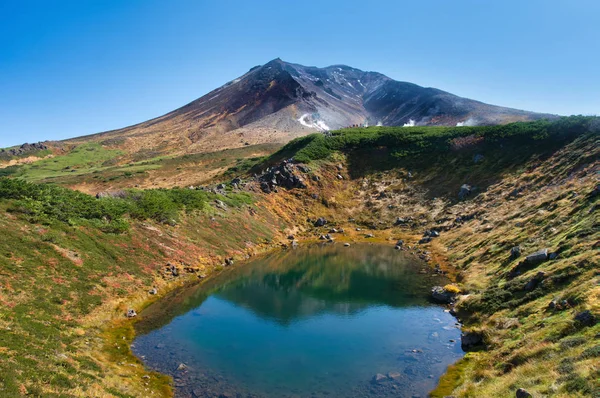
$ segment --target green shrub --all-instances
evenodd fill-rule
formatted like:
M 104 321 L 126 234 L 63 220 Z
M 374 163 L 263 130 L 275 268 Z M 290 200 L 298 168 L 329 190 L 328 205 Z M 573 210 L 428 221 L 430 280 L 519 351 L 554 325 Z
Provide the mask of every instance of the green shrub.
M 50 224 L 57 221 L 75 225 L 85 222 L 107 233 L 121 233 L 127 231 L 129 227 L 128 218 L 143 220 L 151 219 L 163 223 L 175 224 L 181 211 L 205 211 L 211 201 L 218 199 L 230 206 L 237 207 L 253 203 L 253 197 L 247 193 L 232 193 L 225 196 L 203 191 L 177 188 L 169 189 L 136 190 L 122 191 L 118 195 L 102 197 L 98 199 L 89 195 L 54 185 L 29 183 L 18 179 L 0 178 L 0 200 L 9 201 L 9 211 L 20 214 L 33 223 Z
M 440 153 L 474 146 L 480 148 L 495 148 L 499 145 L 509 142 L 514 146 L 533 144 L 537 147 L 545 145 L 554 145 L 580 134 L 590 131 L 598 119 L 593 117 L 573 116 L 551 120 L 541 120 L 530 122 L 518 122 L 505 125 L 466 127 L 382 127 L 352 128 L 333 131 L 330 135 L 314 134 L 292 140 L 272 156 L 270 160 L 294 157 L 297 162 L 307 162 L 327 158 L 335 151 L 349 151 L 362 148 L 388 148 L 394 158 L 403 158 L 426 153 Z

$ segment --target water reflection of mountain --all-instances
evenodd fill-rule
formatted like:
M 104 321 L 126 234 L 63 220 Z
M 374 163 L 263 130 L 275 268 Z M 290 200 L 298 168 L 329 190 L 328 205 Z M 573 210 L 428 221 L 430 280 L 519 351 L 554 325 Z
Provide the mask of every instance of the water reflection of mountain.
M 320 313 L 353 314 L 370 306 L 383 305 L 396 307 L 426 305 L 429 288 L 436 283 L 444 283 L 417 272 L 423 265 L 390 247 L 371 245 L 358 245 L 347 248 L 336 246 L 316 246 L 278 253 L 224 273 L 202 285 L 178 291 L 154 304 L 143 313 L 143 320 L 137 325 L 140 334 L 170 322 L 172 318 L 199 306 L 210 294 L 248 309 L 258 316 L 284 324 Z

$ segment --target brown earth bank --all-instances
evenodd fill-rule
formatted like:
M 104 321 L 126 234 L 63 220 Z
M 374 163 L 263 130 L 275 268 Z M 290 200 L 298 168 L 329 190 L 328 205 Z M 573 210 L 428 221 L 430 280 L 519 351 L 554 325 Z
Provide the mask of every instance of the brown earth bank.
M 250 192 L 254 203 L 235 208 L 214 202 L 208 212 L 184 215 L 175 226 L 149 221 L 133 223 L 130 231 L 122 235 L 106 234 L 87 226 L 41 225 L 8 210 L 12 206 L 3 202 L 0 223 L 4 238 L 0 243 L 0 305 L 0 396 L 41 396 L 130 397 L 173 395 L 170 379 L 148 371 L 129 351 L 135 319 L 126 316 L 129 309 L 137 312 L 171 290 L 188 283 L 197 283 L 225 266 L 242 266 L 247 259 L 267 251 L 291 246 L 291 242 L 332 241 L 338 244 L 363 241 L 401 246 L 426 262 L 426 272 L 448 272 L 457 282 L 437 293 L 450 304 L 464 325 L 466 357 L 449 368 L 432 397 L 515 396 L 521 394 L 558 397 L 599 396 L 600 295 L 598 257 L 599 142 L 597 134 L 583 134 L 557 149 L 526 157 L 500 169 L 492 167 L 504 157 L 464 150 L 419 166 L 365 169 L 359 159 L 376 157 L 380 148 L 352 155 L 337 152 L 324 160 L 282 166 L 303 182 L 289 189 L 247 176 L 227 190 Z

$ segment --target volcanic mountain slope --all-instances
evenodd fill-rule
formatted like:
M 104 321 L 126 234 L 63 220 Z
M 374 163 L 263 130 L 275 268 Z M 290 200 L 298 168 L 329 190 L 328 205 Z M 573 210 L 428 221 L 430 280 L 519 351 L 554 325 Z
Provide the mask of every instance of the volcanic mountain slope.
M 377 72 L 366 72 L 343 65 L 336 65 L 324 68 L 308 67 L 276 59 L 266 64 L 250 69 L 247 73 L 181 108 L 155 119 L 122 129 L 71 140 L 68 142 L 99 141 L 106 145 L 115 145 L 131 153 L 145 153 L 149 155 L 189 152 L 207 152 L 221 149 L 268 142 L 286 142 L 295 137 L 318 131 L 324 131 L 358 124 L 403 125 L 447 125 L 500 124 L 509 122 L 532 120 L 553 116 L 494 106 L 461 97 L 433 88 L 425 88 L 411 83 L 399 82 Z

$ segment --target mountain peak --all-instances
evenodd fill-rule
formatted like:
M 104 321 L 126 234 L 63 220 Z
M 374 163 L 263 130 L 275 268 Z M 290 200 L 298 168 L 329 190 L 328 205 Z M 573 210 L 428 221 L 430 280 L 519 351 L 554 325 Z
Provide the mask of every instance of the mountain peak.
M 256 66 L 240 77 L 166 115 L 131 127 L 102 134 L 120 139 L 128 138 L 134 147 L 149 151 L 160 151 L 161 144 L 168 140 L 175 144 L 180 141 L 183 152 L 194 152 L 239 146 L 249 143 L 284 142 L 301 135 L 355 125 L 385 125 L 389 126 L 498 124 L 519 121 L 526 121 L 552 116 L 495 106 L 464 98 L 436 89 L 422 87 L 412 83 L 396 81 L 378 72 L 366 72 L 347 65 L 337 64 L 321 68 L 286 62 L 278 57 L 262 65 Z

